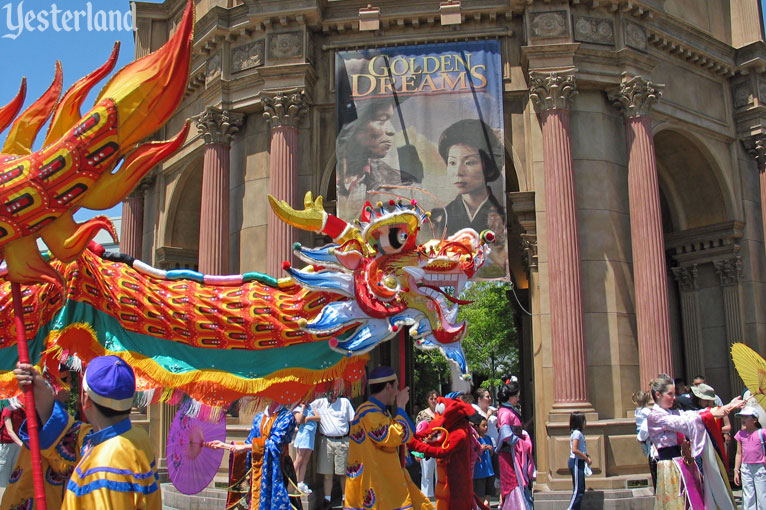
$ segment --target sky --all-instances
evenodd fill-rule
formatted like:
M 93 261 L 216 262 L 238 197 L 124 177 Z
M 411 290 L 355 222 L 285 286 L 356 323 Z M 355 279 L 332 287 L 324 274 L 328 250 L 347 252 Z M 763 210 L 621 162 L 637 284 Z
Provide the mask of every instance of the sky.
M 133 33 L 129 26 L 125 31 L 125 25 L 130 23 L 130 2 L 125 0 L 0 0 L 0 64 L 3 76 L 0 80 L 0 106 L 4 106 L 16 96 L 23 76 L 27 77 L 27 91 L 24 108 L 30 105 L 46 91 L 53 79 L 56 60 L 60 60 L 63 68 L 64 92 L 79 79 L 106 62 L 116 41 L 121 42 L 119 59 L 113 73 L 133 60 L 134 54 Z M 107 211 L 94 212 L 82 209 L 74 216 L 79 222 L 98 214 L 105 214 L 111 217 L 121 215 L 121 205 Z M 82 108 L 83 114 L 89 110 L 107 78 L 95 86 Z M 37 137 L 35 149 L 39 149 L 47 127 Z M 0 143 L 4 143 L 7 132 L 1 132 Z M 19 24 L 19 14 L 29 22 Z M 116 11 L 121 19 L 118 24 Z M 148 0 L 158 4 L 158 0 Z

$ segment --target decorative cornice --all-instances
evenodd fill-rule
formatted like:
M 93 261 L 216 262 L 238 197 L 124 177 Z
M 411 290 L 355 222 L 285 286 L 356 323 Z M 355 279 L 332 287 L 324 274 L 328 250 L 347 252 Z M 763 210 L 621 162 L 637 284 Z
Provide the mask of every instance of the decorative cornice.
M 678 232 L 669 233 L 664 236 L 665 246 L 669 259 L 673 261 L 680 266 L 700 265 L 718 260 L 736 257 L 741 248 L 738 242 L 743 236 L 744 230 L 744 223 L 739 221 L 730 221 L 722 223 L 693 228 Z
M 664 85 L 656 84 L 647 80 L 640 76 L 632 76 L 623 71 L 620 86 L 607 91 L 608 98 L 614 105 L 620 109 L 625 117 L 628 118 L 639 116 L 647 116 L 652 106 L 659 98 Z
M 544 72 L 530 71 L 530 98 L 538 111 L 542 112 L 555 109 L 569 109 L 571 101 L 577 93 L 575 75 L 576 69 L 572 69 L 564 71 Z
M 735 285 L 742 280 L 742 264 L 741 257 L 738 255 L 734 257 L 720 260 L 714 260 L 713 263 L 715 271 L 719 278 L 721 286 Z
M 678 282 L 680 290 L 683 292 L 688 292 L 698 290 L 698 273 L 697 264 L 689 266 L 672 267 L 671 271 Z
M 194 118 L 196 127 L 203 136 L 206 144 L 216 143 L 225 144 L 230 144 L 232 138 L 239 130 L 243 125 L 245 116 L 244 114 L 216 108 L 212 107 L 208 107 L 203 113 Z
M 281 126 L 288 126 L 297 127 L 304 114 L 307 112 L 308 108 L 305 92 L 299 89 L 291 89 L 293 90 L 274 92 L 262 92 L 262 101 L 264 109 L 263 116 L 270 124 L 272 129 Z
M 711 73 L 724 76 L 733 76 L 737 73 L 738 69 L 732 58 L 712 54 L 711 49 L 701 46 L 699 40 L 692 43 L 683 41 L 674 37 L 663 31 L 653 29 L 649 29 L 648 38 L 648 43 L 660 51 L 676 57 Z
M 663 13 L 662 0 L 579 0 L 575 2 L 584 5 L 592 9 L 597 9 L 613 13 L 618 11 L 625 15 L 629 15 L 642 20 L 651 20 Z M 532 5 L 537 4 L 547 6 L 551 4 L 550 0 L 510 0 L 510 8 L 515 15 L 522 14 Z

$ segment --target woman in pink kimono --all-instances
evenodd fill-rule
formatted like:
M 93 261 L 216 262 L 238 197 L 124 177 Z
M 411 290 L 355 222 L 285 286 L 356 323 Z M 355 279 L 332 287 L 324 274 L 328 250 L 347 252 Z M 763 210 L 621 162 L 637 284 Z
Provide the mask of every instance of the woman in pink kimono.
M 532 444 L 531 439 L 527 432 L 523 430 L 521 416 L 514 406 L 518 404 L 519 398 L 519 388 L 518 383 L 513 382 L 500 388 L 498 392 L 498 400 L 500 404 L 498 411 L 498 457 L 500 470 L 501 492 L 501 510 L 532 510 L 531 483 L 536 476 L 536 472 L 532 458 Z
M 720 428 L 714 421 L 745 405 L 739 396 L 727 405 L 698 411 L 682 411 L 674 408 L 675 390 L 673 379 L 661 373 L 651 384 L 651 392 L 655 405 L 647 418 L 649 437 L 658 452 L 655 510 L 735 510 L 736 508 L 721 459 L 725 448 Z

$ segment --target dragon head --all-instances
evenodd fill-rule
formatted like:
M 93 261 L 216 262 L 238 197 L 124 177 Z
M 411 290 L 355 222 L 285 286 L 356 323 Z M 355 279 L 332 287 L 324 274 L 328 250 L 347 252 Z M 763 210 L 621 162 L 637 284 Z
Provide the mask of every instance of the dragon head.
M 445 239 L 434 239 L 422 244 L 417 242 L 419 230 L 429 216 L 414 200 L 391 200 L 386 203 L 366 204 L 358 221 L 352 225 L 324 211 L 321 196 L 315 200 L 307 192 L 304 211 L 295 211 L 287 204 L 269 197 L 274 211 L 284 221 L 296 227 L 326 234 L 333 238 L 334 243 L 318 249 L 307 249 L 297 243 L 294 247 L 296 255 L 311 265 L 303 269 L 284 266 L 294 281 L 306 289 L 338 293 L 350 299 L 329 303 L 315 318 L 299 323 L 303 329 L 313 334 L 334 334 L 330 347 L 349 355 L 366 353 L 380 343 L 393 337 L 403 328 L 408 328 L 417 346 L 423 349 L 438 349 L 467 375 L 467 364 L 460 343 L 466 331 L 466 324 L 457 322 L 458 306 L 467 303 L 456 298 L 467 282 L 483 264 L 494 236 L 490 230 L 479 234 L 471 229 L 464 229 Z

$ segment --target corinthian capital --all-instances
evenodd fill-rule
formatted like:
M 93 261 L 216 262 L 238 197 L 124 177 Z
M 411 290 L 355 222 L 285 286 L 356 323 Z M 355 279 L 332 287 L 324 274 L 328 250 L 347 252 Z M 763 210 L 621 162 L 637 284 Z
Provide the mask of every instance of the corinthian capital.
M 717 260 L 713 261 L 714 268 L 722 286 L 733 285 L 741 281 L 743 269 L 741 258 L 740 255 L 729 259 Z
M 766 171 L 766 135 L 755 135 L 757 136 L 752 136 L 742 139 L 743 145 L 748 152 L 750 154 L 754 157 L 757 163 L 759 171 L 762 172 Z
M 241 113 L 233 112 L 212 107 L 208 107 L 203 113 L 194 118 L 195 124 L 199 131 L 204 137 L 206 144 L 217 143 L 230 144 L 232 138 L 239 130 L 243 124 L 245 115 Z
M 672 273 L 679 284 L 680 290 L 683 292 L 693 291 L 698 289 L 698 274 L 697 263 L 690 266 L 674 267 L 671 268 Z
M 270 123 L 272 128 L 280 126 L 288 126 L 297 127 L 302 117 L 307 112 L 308 107 L 304 91 L 297 89 L 286 91 L 282 91 L 271 93 L 264 92 L 262 98 L 264 109 L 264 118 Z
M 640 76 L 631 76 L 627 73 L 623 71 L 620 86 L 607 91 L 608 99 L 620 109 L 626 118 L 641 116 L 646 116 L 655 102 L 659 99 L 663 85 L 653 83 Z
M 530 72 L 530 98 L 539 112 L 555 109 L 569 109 L 571 101 L 577 93 L 575 79 L 574 70 L 559 72 L 538 72 L 534 71 Z

